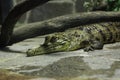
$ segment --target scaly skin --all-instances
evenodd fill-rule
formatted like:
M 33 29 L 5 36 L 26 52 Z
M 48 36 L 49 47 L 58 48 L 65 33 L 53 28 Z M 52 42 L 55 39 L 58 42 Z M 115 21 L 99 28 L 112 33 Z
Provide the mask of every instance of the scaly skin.
M 83 48 L 85 52 L 86 51 L 91 51 L 95 49 L 102 49 L 104 44 L 106 44 L 120 41 L 120 23 L 116 22 L 110 22 L 106 23 L 92 24 L 89 25 L 79 26 L 78 27 L 69 29 L 64 32 L 60 32 L 51 34 L 45 37 L 45 42 L 40 47 L 32 49 L 30 49 L 26 52 L 27 54 L 27 56 L 34 56 L 43 54 L 47 54 L 56 52 L 69 51 L 77 50 Z

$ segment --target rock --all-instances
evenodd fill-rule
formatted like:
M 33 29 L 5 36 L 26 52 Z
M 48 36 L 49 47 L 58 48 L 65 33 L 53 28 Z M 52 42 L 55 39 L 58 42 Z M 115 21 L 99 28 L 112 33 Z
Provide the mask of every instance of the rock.
M 58 1 L 51 1 L 43 5 L 36 8 L 31 11 L 30 16 L 28 22 L 32 22 L 41 21 L 55 17 L 63 15 L 72 13 L 73 9 L 73 4 L 71 0 L 66 0 L 60 1 L 56 0 Z
M 75 7 L 77 13 L 78 12 L 83 12 L 87 11 L 84 6 L 83 6 L 85 1 L 90 1 L 88 0 L 76 0 L 75 5 L 76 3 L 76 9 Z

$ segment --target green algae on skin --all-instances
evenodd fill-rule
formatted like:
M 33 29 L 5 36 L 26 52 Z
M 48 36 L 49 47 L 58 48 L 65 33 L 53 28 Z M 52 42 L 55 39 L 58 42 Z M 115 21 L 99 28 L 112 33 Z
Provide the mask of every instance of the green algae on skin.
M 30 49 L 26 52 L 27 54 L 27 56 L 33 56 L 37 55 L 48 54 L 56 52 L 60 52 L 67 51 L 77 50 L 79 46 L 78 42 L 76 40 L 74 35 L 72 35 L 68 30 L 67 33 L 62 32 L 53 34 L 51 35 L 46 36 L 45 38 L 45 42 L 44 42 L 42 46 L 41 44 L 41 46 L 36 48 Z M 75 31 L 76 33 L 76 30 L 72 30 L 74 34 Z M 82 32 L 78 31 L 77 32 L 81 33 Z M 74 42 L 71 42 L 72 41 Z

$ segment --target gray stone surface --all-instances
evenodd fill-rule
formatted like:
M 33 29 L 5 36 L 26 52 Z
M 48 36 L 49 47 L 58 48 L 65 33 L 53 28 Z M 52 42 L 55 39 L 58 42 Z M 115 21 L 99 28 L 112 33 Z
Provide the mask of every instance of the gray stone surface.
M 73 13 L 82 12 L 86 11 L 84 7 L 83 6 L 83 5 L 85 1 L 90 1 L 88 0 L 53 0 L 51 1 L 50 1 L 47 3 L 43 5 L 39 6 L 38 7 L 31 10 L 27 13 L 23 15 L 19 21 L 21 23 L 29 23 L 38 21 L 42 21 L 48 19 L 59 16 Z M 16 5 L 21 2 L 25 0 L 13 0 L 14 4 L 15 5 Z
M 99 80 L 97 79 L 104 80 L 119 80 L 120 78 L 120 45 L 119 41 L 118 43 L 109 44 L 105 45 L 103 50 L 97 50 L 89 52 L 85 52 L 82 50 L 73 51 L 69 52 L 60 52 L 47 55 L 42 55 L 31 57 L 26 57 L 25 51 L 30 48 L 38 46 L 44 42 L 44 37 L 42 36 L 43 37 L 32 38 L 34 39 L 29 39 L 19 43 L 13 45 L 1 51 L 0 52 L 0 68 L 7 69 L 8 69 L 16 73 L 24 74 L 25 75 L 36 76 L 41 77 L 33 80 L 54 80 L 58 80 L 58 78 L 61 80 L 69 80 L 73 78 L 73 80 L 81 80 L 81 78 L 85 78 L 84 80 L 88 80 L 86 78 L 96 78 L 91 80 Z M 70 79 L 67 78 L 70 77 Z
M 75 5 L 76 3 L 76 8 L 75 6 L 76 12 L 83 12 L 87 11 L 84 6 L 84 2 L 87 1 L 87 2 L 91 0 L 76 0 Z
M 73 4 L 71 0 L 58 0 L 60 1 L 56 0 L 55 1 L 51 1 L 43 5 L 36 8 L 31 11 L 30 16 L 28 22 L 32 22 L 41 21 L 55 17 L 63 15 L 72 13 L 73 9 Z

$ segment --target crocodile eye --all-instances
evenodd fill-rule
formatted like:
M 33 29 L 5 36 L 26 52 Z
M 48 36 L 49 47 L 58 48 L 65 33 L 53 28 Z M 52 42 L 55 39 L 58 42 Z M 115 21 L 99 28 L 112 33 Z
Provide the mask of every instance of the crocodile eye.
M 50 40 L 51 43 L 56 42 L 57 38 L 58 37 L 52 36 L 52 38 Z

